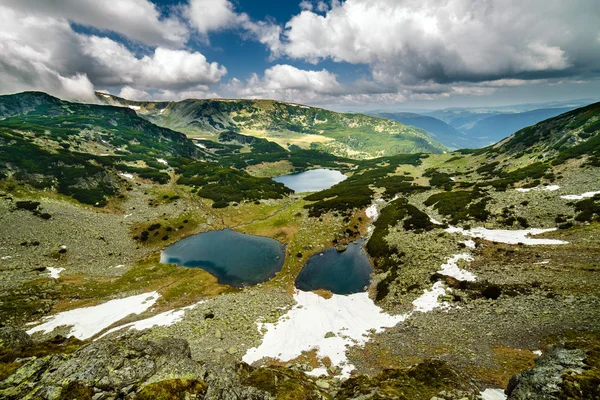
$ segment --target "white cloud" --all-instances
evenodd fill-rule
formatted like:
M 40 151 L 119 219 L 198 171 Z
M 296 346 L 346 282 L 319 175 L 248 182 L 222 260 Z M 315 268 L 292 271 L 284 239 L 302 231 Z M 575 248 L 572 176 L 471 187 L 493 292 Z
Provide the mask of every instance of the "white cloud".
M 278 45 L 276 51 L 292 58 L 316 63 L 323 59 L 369 65 L 374 80 L 385 85 L 410 85 L 419 82 L 478 82 L 509 78 L 536 79 L 559 74 L 571 75 L 595 68 L 600 61 L 600 45 L 591 41 L 597 34 L 597 24 L 592 22 L 600 19 L 600 10 L 594 0 L 577 0 L 576 4 L 554 0 L 504 0 L 500 1 L 484 0 L 407 0 L 402 2 L 391 0 L 348 0 L 343 3 L 334 2 L 324 16 L 306 9 L 286 23 L 283 44 Z M 539 10 L 544 10 L 544 17 L 540 18 Z
M 214 31 L 230 27 L 236 22 L 237 15 L 234 11 L 233 4 L 228 0 L 190 0 L 187 12 L 189 18 L 195 28 L 201 33 L 205 35 L 210 31 Z
M 202 53 L 156 47 L 152 53 L 137 57 L 123 44 L 106 37 L 90 36 L 74 32 L 69 23 L 65 19 L 28 14 L 0 6 L 0 91 L 6 93 L 28 90 L 41 90 L 64 98 L 93 99 L 93 86 L 110 87 L 129 86 L 136 89 L 193 92 L 207 90 L 207 86 L 218 83 L 226 73 L 226 68 L 214 62 L 208 62 Z
M 227 89 L 233 92 L 238 96 L 249 98 L 271 98 L 288 101 L 296 101 L 309 100 L 323 95 L 327 96 L 341 94 L 340 91 L 344 89 L 338 82 L 335 75 L 324 69 L 320 71 L 302 70 L 290 65 L 276 65 L 264 71 L 263 78 L 254 73 L 245 84 L 235 78 L 228 84 Z
M 92 59 L 96 68 L 98 84 L 108 86 L 133 85 L 138 88 L 145 89 L 159 88 L 166 89 L 181 89 L 218 83 L 226 73 L 226 68 L 215 63 L 208 63 L 205 56 L 198 52 L 191 53 L 183 50 L 173 50 L 157 47 L 153 54 L 137 58 L 123 45 L 106 38 L 102 38 L 95 36 L 80 36 L 83 53 Z
M 216 92 L 208 90 L 186 90 L 182 91 L 168 90 L 161 90 L 150 92 L 133 88 L 125 85 L 117 96 L 130 100 L 147 101 L 177 101 L 187 99 L 194 99 L 217 98 L 221 97 Z
M 300 2 L 299 6 L 302 10 L 306 10 L 311 11 L 313 10 L 313 5 L 310 1 L 304 0 Z
M 150 0 L 112 0 L 108 1 L 88 0 L 3 0 L 3 5 L 23 12 L 31 16 L 46 17 L 65 19 L 82 25 L 91 26 L 100 30 L 116 32 L 136 41 L 149 45 L 176 47 L 183 46 L 187 40 L 189 32 L 187 26 L 176 18 L 163 18 L 155 5 Z
M 198 32 L 206 39 L 209 32 L 227 29 L 233 29 L 242 30 L 244 38 L 256 40 L 267 46 L 275 56 L 279 55 L 280 38 L 282 30 L 281 26 L 274 21 L 269 20 L 261 21 L 254 21 L 245 13 L 237 13 L 232 2 L 228 0 L 191 0 L 186 12 L 187 17 Z

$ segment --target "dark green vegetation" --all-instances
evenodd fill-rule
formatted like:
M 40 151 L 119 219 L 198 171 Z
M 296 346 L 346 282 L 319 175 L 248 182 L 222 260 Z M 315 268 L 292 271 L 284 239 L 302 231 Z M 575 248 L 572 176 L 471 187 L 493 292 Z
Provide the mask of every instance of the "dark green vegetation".
M 104 205 L 108 197 L 119 192 L 121 185 L 113 174 L 117 171 L 138 173 L 141 177 L 161 183 L 169 182 L 168 175 L 160 171 L 166 167 L 155 159 L 165 157 L 193 157 L 196 153 L 196 147 L 182 134 L 158 127 L 140 118 L 130 109 L 65 102 L 43 93 L 28 92 L 15 95 L 0 96 L 0 116 L 4 117 L 0 122 L 0 169 L 2 175 L 14 180 L 25 182 L 38 189 L 54 189 L 60 194 L 71 196 L 80 202 L 100 206 Z M 105 156 L 90 153 L 90 147 L 96 147 L 106 152 Z M 142 163 L 148 167 L 137 167 L 132 163 Z
M 217 208 L 226 206 L 231 202 L 239 202 L 245 200 L 257 200 L 273 198 L 278 199 L 293 192 L 280 183 L 276 182 L 269 178 L 252 177 L 247 172 L 200 161 L 190 161 L 181 163 L 176 169 L 177 174 L 181 175 L 176 183 L 194 187 L 193 191 L 200 197 L 208 198 L 214 201 L 213 207 Z
M 600 194 L 594 195 L 594 197 L 578 201 L 575 205 L 575 210 L 579 213 L 575 216 L 575 220 L 579 222 L 589 222 L 596 221 L 600 220 Z
M 401 153 L 431 152 L 438 153 L 445 150 L 444 146 L 433 139 L 424 131 L 390 120 L 359 114 L 344 114 L 322 109 L 268 100 L 186 100 L 178 102 L 164 103 L 133 102 L 113 96 L 107 98 L 98 93 L 99 100 L 116 105 L 134 105 L 140 107 L 139 114 L 159 125 L 190 134 L 219 133 L 225 131 L 232 131 L 251 134 L 251 131 L 265 131 L 269 134 L 279 135 L 309 134 L 324 136 L 335 140 L 332 145 L 321 145 L 329 152 L 343 156 L 348 154 L 348 149 L 359 153 L 358 157 L 388 156 Z
M 214 153 L 207 150 L 206 155 L 215 159 L 220 165 L 242 169 L 252 165 L 257 165 L 262 163 L 282 161 L 289 161 L 298 172 L 316 166 L 344 171 L 348 170 L 350 165 L 356 164 L 355 160 L 338 157 L 321 150 L 310 150 L 302 149 L 296 146 L 290 146 L 288 150 L 275 143 L 268 140 L 240 134 L 230 131 L 220 133 L 218 139 L 219 143 L 205 141 L 201 142 L 209 149 L 217 149 Z M 245 153 L 239 152 L 243 144 L 250 147 L 251 152 Z
M 430 400 L 443 391 L 452 398 L 473 399 L 478 397 L 478 390 L 476 385 L 466 376 L 452 369 L 442 361 L 432 360 L 427 360 L 409 369 L 388 369 L 378 375 L 371 377 L 364 375 L 348 379 L 341 386 L 336 398 L 341 400 L 346 399 L 366 398 L 381 399 L 419 400 Z M 461 395 L 457 396 L 459 391 Z
M 420 165 L 423 155 L 414 154 L 412 155 L 400 155 L 361 162 L 358 167 L 349 178 L 326 190 L 308 196 L 304 199 L 316 202 L 305 207 L 309 209 L 311 216 L 317 217 L 326 212 L 331 211 L 348 212 L 354 209 L 370 206 L 374 192 L 369 186 L 385 188 L 384 198 L 390 199 L 397 193 L 410 193 L 430 189 L 412 183 L 414 178 L 406 176 L 388 176 L 401 165 Z
M 450 224 L 454 224 L 471 219 L 478 221 L 486 221 L 490 214 L 486 209 L 486 205 L 489 198 L 485 196 L 485 192 L 478 189 L 470 191 L 457 191 L 438 193 L 431 196 L 424 202 L 424 205 L 433 207 L 442 215 L 450 217 Z
M 551 165 L 560 165 L 572 158 L 586 157 L 586 164 L 594 166 L 600 166 L 600 137 L 597 133 L 600 129 L 600 102 L 568 112 L 556 117 L 539 123 L 533 126 L 523 129 L 516 133 L 507 141 L 499 146 L 495 146 L 484 149 L 484 153 L 491 155 L 509 154 L 517 158 L 530 154 L 539 154 L 544 158 L 551 160 Z
M 405 230 L 418 233 L 431 230 L 438 227 L 432 223 L 428 215 L 423 212 L 402 197 L 395 200 L 388 204 L 381 212 L 378 218 L 374 223 L 374 230 L 366 246 L 367 251 L 374 261 L 375 268 L 377 272 L 388 272 L 387 276 L 377 284 L 377 289 L 376 300 L 379 301 L 386 297 L 389 292 L 389 286 L 398 276 L 398 269 L 402 268 L 403 258 L 405 254 L 402 250 L 393 245 L 391 246 L 386 240 L 391 228 L 396 226 L 400 223 Z

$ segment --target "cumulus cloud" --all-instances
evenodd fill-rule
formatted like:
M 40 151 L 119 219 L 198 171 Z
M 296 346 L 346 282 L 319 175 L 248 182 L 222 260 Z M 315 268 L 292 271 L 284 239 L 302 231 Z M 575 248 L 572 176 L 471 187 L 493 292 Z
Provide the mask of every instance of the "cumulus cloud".
M 276 65 L 264 71 L 264 75 L 260 77 L 255 73 L 247 80 L 246 84 L 242 84 L 240 80 L 234 79 L 230 84 L 230 88 L 243 97 L 251 97 L 255 98 L 264 97 L 269 97 L 281 99 L 288 99 L 300 96 L 305 96 L 308 92 L 318 95 L 327 95 L 339 93 L 342 87 L 338 82 L 335 75 L 324 69 L 320 71 L 303 70 L 290 65 Z
M 88 0 L 2 0 L 4 6 L 26 13 L 31 16 L 38 16 L 65 19 L 82 25 L 91 26 L 103 31 L 113 31 L 125 36 L 130 39 L 149 45 L 172 47 L 180 47 L 188 40 L 189 30 L 185 23 L 174 17 L 163 18 L 155 5 L 150 0 L 112 0 L 108 1 Z
M 306 8 L 286 24 L 283 43 L 278 44 L 276 51 L 292 58 L 315 63 L 326 59 L 370 66 L 374 80 L 386 85 L 404 86 L 425 82 L 440 83 L 489 81 L 500 79 L 537 79 L 554 76 L 568 76 L 592 70 L 600 63 L 600 45 L 591 41 L 597 34 L 597 22 L 600 18 L 600 9 L 595 0 L 577 0 L 576 4 L 555 0 L 533 0 L 525 2 L 518 0 L 440 0 L 348 0 L 343 3 L 334 2 L 324 16 Z M 538 10 L 544 10 L 542 18 Z
M 92 99 L 94 86 L 109 87 L 119 87 L 125 85 L 141 90 L 188 91 L 204 91 L 211 85 L 219 82 L 226 73 L 226 68 L 214 62 L 208 62 L 205 56 L 198 52 L 157 47 L 145 55 L 137 56 L 124 45 L 109 38 L 75 33 L 66 19 L 27 14 L 0 5 L 0 79 L 2 93 L 33 89 L 42 90 L 64 98 Z
M 152 93 L 142 90 L 133 88 L 129 86 L 124 86 L 117 96 L 131 100 L 148 101 L 168 101 L 190 99 L 219 98 L 220 96 L 213 91 L 205 90 L 190 90 L 182 91 L 164 90 L 152 91 Z
M 240 30 L 245 38 L 256 40 L 265 45 L 270 49 L 274 56 L 279 56 L 280 37 L 282 30 L 281 26 L 273 20 L 258 21 L 254 21 L 245 13 L 237 13 L 233 4 L 230 0 L 191 0 L 186 9 L 186 14 L 192 25 L 206 39 L 209 32 L 230 29 Z
M 190 52 L 182 50 L 171 50 L 158 47 L 153 54 L 137 58 L 123 45 L 105 37 L 89 36 L 79 36 L 83 55 L 87 56 L 91 62 L 89 70 L 93 80 L 100 85 L 109 86 L 132 85 L 144 89 L 158 88 L 167 89 L 182 89 L 204 85 L 216 84 L 226 73 L 226 68 L 215 63 L 209 63 L 204 55 L 198 52 Z

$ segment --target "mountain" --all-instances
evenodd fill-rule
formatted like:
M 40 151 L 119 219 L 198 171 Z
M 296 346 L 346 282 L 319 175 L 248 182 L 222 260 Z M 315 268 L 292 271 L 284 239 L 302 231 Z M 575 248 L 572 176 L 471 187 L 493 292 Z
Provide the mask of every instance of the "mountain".
M 26 92 L 19 94 L 0 96 L 0 176 L 7 177 L 27 183 L 39 189 L 55 189 L 58 193 L 73 197 L 81 202 L 96 205 L 105 205 L 107 196 L 118 194 L 121 184 L 116 172 L 137 173 L 142 177 L 164 183 L 169 180 L 169 175 L 162 171 L 167 168 L 161 160 L 172 157 L 195 157 L 198 148 L 181 133 L 159 127 L 139 117 L 131 110 L 124 108 L 66 102 L 46 94 L 37 92 Z
M 435 139 L 451 149 L 465 148 L 470 147 L 471 144 L 465 135 L 447 123 L 439 119 L 429 116 L 414 113 L 398 112 L 400 113 L 382 112 L 373 115 L 383 118 L 394 120 L 402 123 L 406 125 L 413 126 L 427 131 Z
M 573 107 L 559 108 L 541 109 L 518 113 L 493 115 L 476 121 L 469 127 L 464 126 L 460 129 L 475 143 L 485 146 L 501 140 L 515 132 L 525 127 L 533 125 L 541 121 L 557 116 L 573 109 Z
M 585 157 L 590 165 L 600 166 L 600 123 L 600 102 L 568 112 L 518 131 L 513 135 L 486 150 L 486 154 L 503 155 L 517 158 L 526 156 L 537 155 L 538 159 L 551 161 L 553 165 L 559 165 L 572 158 Z
M 151 115 L 166 115 L 171 103 L 127 104 L 133 108 L 69 103 L 41 93 L 0 96 L 0 399 L 196 398 L 215 399 L 475 399 L 499 397 L 505 387 L 510 400 L 530 397 L 588 399 L 598 394 L 600 334 L 600 273 L 600 103 L 573 110 L 522 129 L 495 145 L 440 154 L 415 153 L 356 160 L 242 133 L 242 129 L 219 130 L 194 138 L 150 123 Z M 346 175 L 339 183 L 318 192 L 295 193 L 269 177 L 325 167 Z M 241 265 L 248 272 L 254 256 L 277 266 L 266 282 L 234 288 L 219 279 Z M 256 244 L 239 245 L 238 239 L 215 240 L 209 245 L 220 248 L 214 260 L 195 244 L 220 234 L 256 239 Z M 298 289 L 298 278 L 312 262 L 324 263 L 312 292 Z M 328 284 L 352 281 L 359 262 L 370 277 L 353 295 Z M 168 251 L 197 252 L 189 262 L 165 255 Z M 263 242 L 275 243 L 282 253 L 267 259 Z M 293 176 L 313 182 L 321 170 Z M 331 260 L 344 260 L 339 270 Z M 264 110 L 253 113 L 258 121 Z
M 122 191 L 127 188 L 126 180 L 134 176 L 160 184 L 167 184 L 172 180 L 168 170 L 173 167 L 186 183 L 194 186 L 199 196 L 212 199 L 222 205 L 245 199 L 279 198 L 290 191 L 281 184 L 265 178 L 255 178 L 244 172 L 211 162 L 198 161 L 198 155 L 208 155 L 185 135 L 156 125 L 139 116 L 129 108 L 67 102 L 40 92 L 26 92 L 0 97 L 0 179 L 7 178 L 15 182 L 26 183 L 37 189 L 55 191 L 59 194 L 72 197 L 79 202 L 101 207 L 106 205 L 110 198 L 118 195 L 123 197 Z M 263 152 L 274 151 L 262 143 Z
M 191 137 L 214 138 L 219 132 L 232 131 L 248 135 L 266 138 L 287 148 L 291 145 L 307 148 L 323 149 L 335 155 L 359 159 L 398 154 L 423 152 L 438 153 L 445 151 L 446 147 L 421 130 L 391 120 L 369 116 L 362 114 L 340 113 L 298 104 L 267 100 L 190 99 L 177 102 L 148 102 L 132 101 L 98 92 L 96 97 L 105 104 L 132 108 L 141 116 L 158 125 L 182 132 Z

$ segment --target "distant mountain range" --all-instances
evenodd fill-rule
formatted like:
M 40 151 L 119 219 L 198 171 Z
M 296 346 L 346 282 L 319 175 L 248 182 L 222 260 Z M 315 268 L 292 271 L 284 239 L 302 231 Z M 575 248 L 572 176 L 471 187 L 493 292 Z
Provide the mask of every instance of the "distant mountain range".
M 190 137 L 211 139 L 221 132 L 232 131 L 247 135 L 265 138 L 287 148 L 293 145 L 303 148 L 320 149 L 338 156 L 358 159 L 417 152 L 440 153 L 448 149 L 431 135 L 423 130 L 387 119 L 360 114 L 343 113 L 291 103 L 268 100 L 192 99 L 175 102 L 149 102 L 133 101 L 103 93 L 97 93 L 98 100 L 105 104 L 130 108 L 136 111 L 138 115 L 160 126 L 184 133 Z
M 429 133 L 437 140 L 451 149 L 466 148 L 481 148 L 502 140 L 518 130 L 534 125 L 542 121 L 594 102 L 591 98 L 566 102 L 554 102 L 535 104 L 528 104 L 490 108 L 450 108 L 441 110 L 416 112 L 397 112 L 377 111 L 369 112 L 370 115 L 387 118 L 422 129 Z

